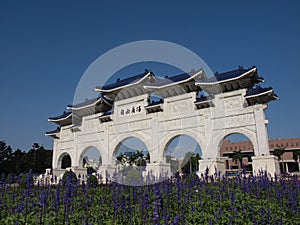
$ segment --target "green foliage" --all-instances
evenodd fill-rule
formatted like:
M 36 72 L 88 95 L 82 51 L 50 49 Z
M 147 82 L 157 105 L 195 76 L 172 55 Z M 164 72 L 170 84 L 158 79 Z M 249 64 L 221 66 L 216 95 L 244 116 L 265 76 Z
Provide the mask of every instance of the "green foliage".
M 200 180 L 198 175 L 194 172 L 193 172 L 189 174 L 188 175 L 185 179 L 185 183 L 188 185 L 196 185 L 200 183 Z
M 119 164 L 124 165 L 129 164 L 130 166 L 134 165 L 144 167 L 146 166 L 147 162 L 150 162 L 150 156 L 149 152 L 148 152 L 145 157 L 143 151 L 139 151 L 137 150 L 135 154 L 131 155 L 128 158 L 124 153 L 120 153 L 116 158 L 116 164 Z
M 76 184 L 77 182 L 77 177 L 76 175 L 73 171 L 69 170 L 71 171 L 66 171 L 63 176 L 62 181 L 63 185 L 64 185 L 66 184 L 68 180 L 70 180 L 72 184 Z
M 30 173 L 25 173 L 27 174 L 23 174 L 20 178 L 19 185 L 21 188 L 27 188 L 30 184 L 32 187 L 33 183 L 33 179 L 32 175 L 28 174 Z
M 99 183 L 97 177 L 94 175 L 90 175 L 87 180 L 87 184 L 91 187 L 96 187 Z
M 54 186 L 32 188 L 29 193 L 26 189 L 11 187 L 1 192 L 0 219 L 0 224 L 123 224 L 154 224 L 153 216 L 158 215 L 159 224 L 263 224 L 300 224 L 299 203 L 299 186 L 298 181 L 286 182 L 282 180 L 278 182 L 270 182 L 263 179 L 256 178 L 252 180 L 237 178 L 215 182 L 207 182 L 197 179 L 196 174 L 191 173 L 183 183 L 174 183 L 170 181 L 166 181 L 150 186 L 143 186 L 135 187 L 116 184 L 104 185 L 99 185 L 95 188 L 86 188 L 79 186 L 68 187 Z M 46 197 L 46 205 L 43 202 L 44 193 Z M 281 200 L 277 200 L 279 193 Z M 269 185 L 264 185 L 266 181 Z
M 293 151 L 293 158 L 295 162 L 298 162 L 300 159 L 300 151 Z
M 31 169 L 35 173 L 44 173 L 46 168 L 51 168 L 52 164 L 52 150 L 46 150 L 42 145 L 41 147 L 38 143 L 34 143 L 31 149 L 27 153 L 19 149 L 15 151 L 3 141 L 0 141 L 0 174 L 7 174 L 11 173 L 17 175 L 21 173 L 27 172 Z
M 194 172 L 198 170 L 199 162 L 199 161 L 201 158 L 199 154 L 198 153 L 196 154 L 192 152 L 187 152 L 181 164 L 181 168 L 184 173 L 187 174 Z
M 125 184 L 132 185 L 137 185 L 141 183 L 141 179 L 143 178 L 141 178 L 142 174 L 141 176 L 141 171 L 138 171 L 138 169 L 132 166 L 130 166 L 127 168 L 127 172 L 125 178 Z
M 5 173 L 9 173 L 13 171 L 10 171 L 10 166 L 12 154 L 12 150 L 10 146 L 7 146 L 5 142 L 4 141 L 0 141 L 0 174 Z
M 274 155 L 278 157 L 278 158 L 280 161 L 283 154 L 284 154 L 285 150 L 284 148 L 278 148 L 274 150 Z
M 238 151 L 234 151 L 233 154 L 232 159 L 234 163 L 238 164 L 238 167 L 240 171 L 242 167 L 243 156 L 240 148 Z
M 279 161 L 283 161 L 282 160 L 282 156 L 285 152 L 285 148 L 280 147 L 274 150 L 274 155 L 277 156 Z M 284 167 L 283 162 L 281 162 L 281 164 L 280 169 L 282 173 L 286 172 L 284 171 Z
M 88 167 L 87 170 L 87 174 L 90 175 L 97 172 L 93 167 Z

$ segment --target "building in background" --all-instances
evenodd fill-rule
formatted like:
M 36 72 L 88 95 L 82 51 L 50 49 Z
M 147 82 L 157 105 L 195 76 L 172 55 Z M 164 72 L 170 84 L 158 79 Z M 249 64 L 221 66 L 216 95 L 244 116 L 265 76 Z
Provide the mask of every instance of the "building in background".
M 300 152 L 300 138 L 282 138 L 278 139 L 270 139 L 269 144 L 270 154 L 274 154 L 275 149 L 283 148 L 285 150 L 282 156 L 281 155 L 280 166 L 281 172 L 285 172 L 290 173 L 299 172 L 300 166 L 300 162 L 298 156 Z M 243 158 L 243 164 L 246 170 L 252 171 L 252 156 L 254 156 L 254 149 L 251 141 L 247 141 L 233 142 L 229 140 L 225 139 L 221 147 L 221 156 L 228 157 L 225 161 L 225 166 L 227 171 L 239 169 L 237 163 L 233 162 L 232 158 L 234 154 L 234 151 L 241 151 Z

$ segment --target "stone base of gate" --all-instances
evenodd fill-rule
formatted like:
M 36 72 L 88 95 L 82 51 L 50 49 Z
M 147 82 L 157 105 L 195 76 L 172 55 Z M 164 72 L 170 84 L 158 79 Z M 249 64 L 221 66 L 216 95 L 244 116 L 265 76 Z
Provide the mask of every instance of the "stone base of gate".
M 82 168 L 74 167 L 70 167 L 72 168 L 67 168 L 67 170 L 72 170 L 76 175 L 80 184 L 83 182 L 81 181 L 86 181 L 87 177 L 87 168 Z
M 113 177 L 114 174 L 117 168 L 116 166 L 108 165 L 102 165 L 100 166 L 99 167 L 97 172 L 99 176 L 99 178 L 101 183 L 107 183 L 112 181 Z
M 254 175 L 256 175 L 260 172 L 262 171 L 266 171 L 269 175 L 273 177 L 275 174 L 275 173 L 279 175 L 280 173 L 280 169 L 277 157 L 273 155 L 268 155 L 264 156 L 253 156 L 252 159 L 252 166 Z
M 209 176 L 213 175 L 217 172 L 218 175 L 220 173 L 221 177 L 224 173 L 225 175 L 225 159 L 223 158 L 215 158 L 217 159 L 207 160 L 208 159 L 199 160 L 199 170 L 197 173 L 197 174 L 200 178 L 203 174 L 204 177 L 207 169 L 208 167 L 208 174 Z
M 166 178 L 168 178 L 172 176 L 171 171 L 171 167 L 170 163 L 160 162 L 158 163 L 148 163 L 146 167 L 146 171 L 143 172 L 143 174 L 144 178 L 149 179 L 150 179 L 151 182 L 156 181 L 162 180 Z
M 67 169 L 53 169 L 53 175 L 57 181 L 58 182 L 62 177 L 66 170 Z

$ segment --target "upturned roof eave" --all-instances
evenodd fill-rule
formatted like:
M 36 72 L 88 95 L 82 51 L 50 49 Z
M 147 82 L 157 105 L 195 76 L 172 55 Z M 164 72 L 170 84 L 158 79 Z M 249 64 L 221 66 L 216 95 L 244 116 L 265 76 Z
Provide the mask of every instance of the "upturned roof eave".
M 111 106 L 112 104 L 108 102 L 105 98 L 101 97 L 94 102 L 90 104 L 85 105 L 78 107 L 71 106 L 67 106 L 66 109 L 71 110 L 80 110 L 93 106 L 95 106 L 102 101 L 106 102 L 107 104 Z
M 65 117 L 60 118 L 56 119 L 50 117 L 49 119 L 48 117 L 48 121 L 51 122 L 59 122 L 70 118 L 71 116 L 72 118 L 72 113 L 73 112 L 69 113 L 70 114 Z
M 273 93 L 275 91 L 272 89 L 268 90 L 263 92 L 251 95 L 245 96 L 246 100 L 248 98 L 253 98 L 258 97 L 264 95 Z M 274 98 L 279 99 L 278 96 L 274 95 L 273 96 Z
M 102 89 L 102 87 L 96 87 L 94 90 L 97 92 L 105 93 L 109 93 L 117 91 L 120 89 L 127 88 L 140 83 L 144 80 L 150 76 L 152 76 L 153 75 L 151 71 L 148 72 L 148 73 L 144 75 L 140 80 L 139 78 L 136 82 L 132 82 L 128 84 L 121 86 L 111 89 Z
M 252 73 L 257 71 L 257 68 L 255 67 L 242 74 L 236 77 L 231 78 L 219 81 L 217 80 L 213 82 L 205 82 L 197 81 L 196 80 L 195 85 L 215 85 L 223 83 L 237 80 L 242 78 Z M 259 79 L 261 79 L 260 77 Z M 263 82 L 263 79 L 262 80 Z
M 199 70 L 198 72 L 191 76 L 186 79 L 175 82 L 171 82 L 167 84 L 158 86 L 150 85 L 144 85 L 144 88 L 147 89 L 160 89 L 168 87 L 175 85 L 181 84 L 189 81 L 193 79 L 197 76 L 204 72 L 203 69 Z

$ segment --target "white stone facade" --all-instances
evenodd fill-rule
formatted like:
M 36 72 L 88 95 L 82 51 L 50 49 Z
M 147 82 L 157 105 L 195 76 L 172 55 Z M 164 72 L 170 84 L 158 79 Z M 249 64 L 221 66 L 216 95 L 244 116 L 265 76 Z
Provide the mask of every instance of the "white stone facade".
M 175 137 L 182 135 L 188 135 L 197 141 L 201 148 L 202 152 L 198 173 L 204 173 L 208 166 L 210 174 L 214 174 L 216 167 L 221 173 L 225 173 L 224 161 L 220 156 L 220 149 L 222 142 L 228 135 L 237 133 L 245 135 L 252 143 L 254 148 L 253 169 L 256 174 L 260 169 L 265 170 L 272 175 L 279 172 L 278 161 L 269 152 L 268 137 L 266 125 L 268 122 L 265 117 L 265 110 L 268 104 L 259 104 L 249 105 L 245 98 L 247 89 L 243 88 L 213 95 L 208 107 L 200 108 L 196 107 L 197 98 L 197 91 L 164 97 L 164 101 L 159 104 L 160 111 L 150 113 L 146 109 L 149 104 L 149 92 L 132 97 L 115 100 L 113 104 L 113 113 L 107 116 L 110 120 L 103 122 L 103 113 L 99 113 L 83 116 L 81 124 L 75 127 L 71 124 L 62 126 L 54 141 L 52 170 L 58 175 L 62 172 L 61 167 L 62 157 L 66 154 L 70 155 L 72 164 L 71 168 L 75 171 L 82 171 L 82 156 L 88 148 L 93 147 L 98 149 L 102 158 L 102 164 L 99 168 L 99 172 L 104 177 L 111 176 L 115 168 L 115 154 L 122 141 L 132 137 L 138 138 L 145 143 L 150 154 L 150 163 L 146 166 L 156 175 L 163 173 L 170 173 L 170 167 L 165 161 L 165 151 L 169 142 Z

